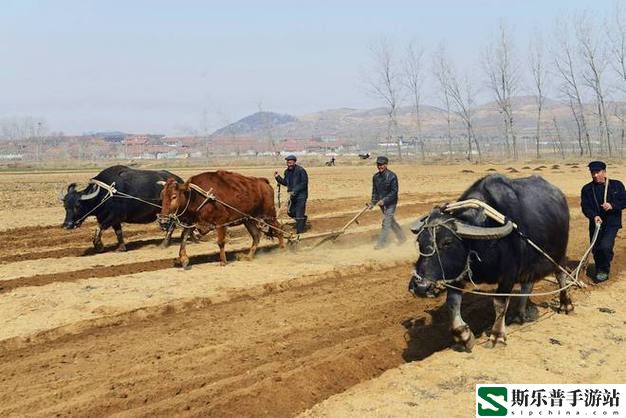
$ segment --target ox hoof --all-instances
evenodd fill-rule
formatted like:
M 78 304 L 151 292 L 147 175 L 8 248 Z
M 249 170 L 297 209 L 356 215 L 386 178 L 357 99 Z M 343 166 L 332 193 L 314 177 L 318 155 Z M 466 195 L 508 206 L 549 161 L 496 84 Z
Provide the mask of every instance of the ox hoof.
M 456 344 L 452 347 L 457 351 L 471 352 L 475 344 L 475 337 L 468 325 L 453 330 L 453 337 Z
M 237 254 L 236 256 L 236 260 L 239 261 L 251 261 L 254 259 L 254 255 L 244 254 Z
M 104 246 L 101 244 L 94 244 L 94 248 L 97 253 L 101 253 L 104 252 Z
M 192 268 L 191 267 L 189 264 L 189 259 L 180 259 L 180 258 L 175 260 L 175 265 L 180 265 L 184 270 L 188 270 Z
M 561 304 L 558 309 L 558 312 L 561 313 L 569 314 L 569 313 L 573 312 L 574 308 L 574 307 L 571 303 L 569 304 Z
M 487 344 L 488 349 L 489 348 L 495 348 L 498 344 L 499 343 L 502 345 L 507 345 L 506 340 L 506 334 L 504 333 L 498 333 L 492 332 L 490 336 L 489 337 L 489 343 L 491 344 Z
M 525 311 L 521 311 L 516 314 L 510 318 L 509 323 L 515 324 L 519 324 L 521 325 L 528 322 L 532 322 L 536 321 L 539 317 L 539 311 L 535 304 L 526 306 Z
M 119 252 L 126 252 L 127 250 L 126 246 L 125 245 L 121 245 L 117 247 L 116 251 Z
M 159 248 L 164 249 L 168 248 L 169 246 L 169 242 L 164 242 L 166 241 L 162 242 L 159 246 Z
M 472 334 L 471 336 L 467 341 L 463 342 L 456 342 L 452 347 L 452 349 L 458 352 L 462 352 L 471 353 L 473 348 L 475 344 L 475 338 Z

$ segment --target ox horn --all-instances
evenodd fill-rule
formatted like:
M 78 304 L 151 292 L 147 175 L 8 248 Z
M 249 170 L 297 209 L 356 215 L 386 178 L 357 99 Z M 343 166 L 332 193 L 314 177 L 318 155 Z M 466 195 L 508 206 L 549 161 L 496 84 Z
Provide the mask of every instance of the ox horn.
M 98 185 L 97 184 L 93 192 L 89 193 L 90 194 L 82 195 L 80 198 L 80 200 L 89 200 L 95 198 L 98 194 L 100 190 L 100 186 Z
M 423 228 L 429 216 L 430 215 L 424 215 L 420 217 L 411 225 L 410 229 L 412 233 L 416 234 L 420 232 Z
M 510 234 L 513 230 L 513 224 L 510 220 L 504 225 L 496 227 L 484 227 L 469 225 L 455 220 L 456 231 L 459 236 L 470 239 L 483 240 L 500 239 Z
M 166 182 L 161 180 L 160 180 L 155 183 L 161 186 L 165 186 Z

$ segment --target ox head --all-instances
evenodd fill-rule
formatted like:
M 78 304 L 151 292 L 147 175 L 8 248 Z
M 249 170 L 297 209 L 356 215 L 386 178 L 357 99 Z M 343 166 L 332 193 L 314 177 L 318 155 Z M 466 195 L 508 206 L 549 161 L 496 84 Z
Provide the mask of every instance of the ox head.
M 76 184 L 72 183 L 68 187 L 66 192 L 62 195 L 60 197 L 63 202 L 66 214 L 64 219 L 63 226 L 66 229 L 73 229 L 80 226 L 91 210 L 102 200 L 97 198 L 100 192 L 100 187 L 97 185 L 91 184 L 81 191 L 76 190 Z
M 443 288 L 437 284 L 443 282 L 454 285 L 467 277 L 470 266 L 470 246 L 472 240 L 491 240 L 503 238 L 512 232 L 513 226 L 511 222 L 501 226 L 486 227 L 470 225 L 467 221 L 462 220 L 446 212 L 444 207 L 437 207 L 428 215 L 422 216 L 412 225 L 411 230 L 415 235 L 420 256 L 416 262 L 415 269 L 409 285 L 410 291 L 417 295 L 424 296 L 434 296 Z M 484 215 L 479 217 L 484 219 Z
M 178 183 L 175 178 L 171 177 L 164 182 L 162 181 L 156 182 L 164 187 L 161 192 L 161 211 L 158 217 L 160 227 L 164 230 L 169 229 L 172 224 L 172 217 L 183 212 L 187 203 L 189 187 L 187 183 L 182 184 Z

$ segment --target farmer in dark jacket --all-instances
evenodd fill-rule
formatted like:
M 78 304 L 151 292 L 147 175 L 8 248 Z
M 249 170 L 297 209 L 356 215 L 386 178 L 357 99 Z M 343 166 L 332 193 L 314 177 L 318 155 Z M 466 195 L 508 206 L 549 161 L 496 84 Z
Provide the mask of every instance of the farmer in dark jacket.
M 581 194 L 581 206 L 583 214 L 589 219 L 589 225 L 590 239 L 594 235 L 596 222 L 601 224 L 599 235 L 593 249 L 593 253 L 596 269 L 596 275 L 593 281 L 598 284 L 609 279 L 610 265 L 613 258 L 613 246 L 618 231 L 622 226 L 622 209 L 626 208 L 626 192 L 623 183 L 618 180 L 608 178 L 606 172 L 606 164 L 601 161 L 591 161 L 588 166 L 593 180 L 582 187 Z
M 306 203 L 308 196 L 308 176 L 306 170 L 302 167 L 296 164 L 297 158 L 295 155 L 288 155 L 286 158 L 287 167 L 284 172 L 284 179 L 276 171 L 274 174 L 277 183 L 286 186 L 289 194 L 288 215 L 292 218 L 296 220 L 296 232 L 300 233 L 304 232 L 307 218 L 306 213 Z
M 391 171 L 387 168 L 389 161 L 387 157 L 379 156 L 376 161 L 378 172 L 373 176 L 372 195 L 370 203 L 368 205 L 371 210 L 375 206 L 379 206 L 383 214 L 382 229 L 376 245 L 374 249 L 383 249 L 386 245 L 390 230 L 393 230 L 400 244 L 406 240 L 404 233 L 395 218 L 395 212 L 398 200 L 398 180 L 396 174 Z

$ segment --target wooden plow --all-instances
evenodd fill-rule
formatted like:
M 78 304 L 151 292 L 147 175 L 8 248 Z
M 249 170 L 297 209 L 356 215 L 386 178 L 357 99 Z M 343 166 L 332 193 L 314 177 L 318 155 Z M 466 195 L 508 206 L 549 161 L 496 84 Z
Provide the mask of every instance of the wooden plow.
M 315 244 L 314 244 L 312 248 L 316 248 L 325 243 L 332 241 L 334 241 L 339 237 L 344 234 L 347 229 L 354 223 L 358 223 L 358 218 L 362 216 L 369 208 L 366 204 L 366 206 L 356 214 L 339 230 L 322 233 L 310 236 L 306 236 L 306 239 L 323 238 Z

